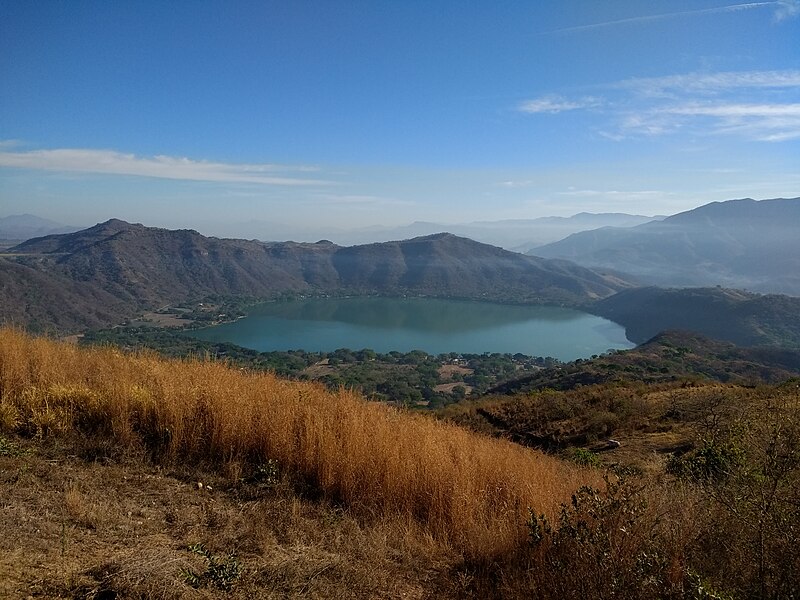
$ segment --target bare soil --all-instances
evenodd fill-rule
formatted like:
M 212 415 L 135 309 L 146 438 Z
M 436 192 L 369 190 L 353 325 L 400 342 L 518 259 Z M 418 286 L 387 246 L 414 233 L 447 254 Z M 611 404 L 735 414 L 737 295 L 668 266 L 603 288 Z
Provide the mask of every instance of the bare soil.
M 473 373 L 473 369 L 456 365 L 447 364 L 440 367 L 438 370 L 440 377 L 444 380 L 452 378 L 454 375 L 458 374 L 466 376 L 467 375 L 471 375 Z
M 457 382 L 442 384 L 438 385 L 433 388 L 435 392 L 451 393 L 455 387 L 460 386 L 464 387 L 468 396 L 471 393 L 473 388 L 471 386 L 467 385 L 462 382 L 457 381 Z

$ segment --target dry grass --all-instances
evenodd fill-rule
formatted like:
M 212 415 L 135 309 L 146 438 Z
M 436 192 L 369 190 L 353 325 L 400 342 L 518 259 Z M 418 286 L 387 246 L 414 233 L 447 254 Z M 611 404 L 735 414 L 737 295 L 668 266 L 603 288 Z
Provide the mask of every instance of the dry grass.
M 592 388 L 573 393 L 585 406 L 608 413 L 604 398 L 628 412 L 631 428 L 661 436 L 664 421 L 695 440 L 683 455 L 629 480 L 610 477 L 604 491 L 586 488 L 573 495 L 578 485 L 602 486 L 598 475 L 515 445 L 474 434 L 447 424 L 363 400 L 357 394 L 231 369 L 219 363 L 165 360 L 149 354 L 127 355 L 111 349 L 85 350 L 0 329 L 0 596 L 179 598 L 239 597 L 290 598 L 597 598 L 695 600 L 714 597 L 800 598 L 800 554 L 796 545 L 800 500 L 800 397 L 796 383 L 754 389 L 732 386 Z M 234 552 L 241 569 L 230 592 L 208 578 L 195 589 L 187 572 L 202 578 L 212 556 L 225 560 Z M 553 396 L 550 408 L 560 412 L 573 392 Z M 526 526 L 529 506 L 547 518 L 534 517 Z M 517 415 L 509 421 L 530 428 Z M 207 550 L 190 552 L 196 542 Z
M 273 459 L 299 482 L 331 501 L 341 503 L 358 516 L 380 519 L 392 516 L 420 526 L 440 544 L 451 546 L 470 560 L 489 560 L 517 548 L 525 538 L 528 507 L 553 516 L 579 485 L 597 482 L 595 476 L 558 460 L 503 441 L 478 436 L 454 426 L 370 402 L 347 390 L 332 393 L 317 385 L 282 380 L 268 374 L 242 372 L 215 362 L 167 360 L 146 354 L 131 356 L 112 349 L 85 350 L 7 329 L 0 330 L 0 428 L 43 438 L 77 433 L 100 446 L 112 439 L 115 448 L 144 449 L 163 464 L 208 464 L 234 474 Z M 67 490 L 67 504 L 82 515 L 85 503 L 78 490 Z
M 133 460 L 115 464 L 90 463 L 73 455 L 77 449 L 58 440 L 7 438 L 18 452 L 0 456 L 0 532 L 0 598 L 46 597 L 51 598 L 398 598 L 449 597 L 447 574 L 459 556 L 442 548 L 417 527 L 389 518 L 367 525 L 334 505 L 300 498 L 284 483 L 257 490 L 247 483 L 227 484 L 224 478 L 199 471 L 169 471 Z M 185 579 L 184 570 L 204 571 L 205 562 L 187 548 L 193 543 L 202 543 L 217 556 L 234 552 L 242 570 L 229 593 L 207 584 L 195 590 Z M 212 486 L 198 489 L 197 478 Z

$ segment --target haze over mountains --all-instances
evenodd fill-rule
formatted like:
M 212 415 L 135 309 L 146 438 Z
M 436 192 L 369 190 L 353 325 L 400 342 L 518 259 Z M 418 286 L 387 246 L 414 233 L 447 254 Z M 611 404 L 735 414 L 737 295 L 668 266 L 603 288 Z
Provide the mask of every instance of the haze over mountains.
M 587 213 L 583 212 L 569 217 L 547 217 L 451 224 L 416 221 L 407 225 L 392 227 L 377 225 L 362 228 L 346 229 L 340 227 L 318 228 L 255 220 L 247 222 L 226 224 L 217 222 L 200 224 L 199 229 L 207 235 L 240 239 L 254 239 L 262 241 L 281 241 L 314 242 L 323 239 L 345 246 L 400 240 L 446 232 L 510 250 L 520 252 L 562 239 L 573 233 L 609 226 L 630 227 L 664 217 L 650 217 L 620 213 Z M 14 240 L 18 242 L 45 235 L 74 232 L 83 228 L 71 226 L 28 214 L 0 218 L 0 240 Z
M 66 225 L 51 220 L 28 214 L 12 215 L 0 218 L 0 240 L 16 240 L 20 241 L 42 236 L 54 234 L 69 233 L 79 230 L 81 228 Z
M 113 323 L 141 311 L 212 295 L 263 298 L 306 293 L 423 295 L 562 304 L 577 304 L 611 295 L 634 284 L 617 276 L 586 269 L 569 262 L 525 256 L 449 234 L 439 234 L 403 241 L 344 247 L 325 241 L 314 243 L 278 243 L 210 238 L 190 230 L 167 230 L 112 220 L 79 232 L 33 239 L 11 249 L 12 254 L 0 260 L 0 284 L 5 300 L 0 318 L 67 330 Z
M 584 212 L 568 217 L 543 217 L 532 219 L 519 219 L 451 224 L 417 221 L 403 226 L 391 227 L 377 226 L 348 230 L 338 228 L 314 229 L 260 221 L 253 221 L 223 228 L 209 224 L 213 230 L 221 229 L 224 236 L 271 241 L 315 241 L 321 239 L 328 239 L 340 245 L 356 245 L 406 239 L 439 233 L 444 231 L 480 242 L 497 246 L 514 251 L 521 252 L 562 239 L 573 233 L 609 226 L 630 227 L 662 218 L 620 213 L 588 213 Z
M 747 199 L 711 203 L 670 217 L 629 228 L 610 227 L 573 234 L 565 239 L 533 250 L 528 253 L 538 256 L 571 260 L 588 267 L 614 269 L 628 274 L 649 284 L 680 287 L 718 285 L 759 291 L 800 295 L 800 198 L 755 201 Z
M 29 240 L 0 255 L 0 321 L 12 321 L 31 328 L 72 331 L 115 324 L 149 310 L 210 297 L 256 299 L 303 295 L 420 295 L 511 302 L 568 305 L 583 308 L 626 326 L 629 340 L 639 343 L 666 329 L 687 329 L 744 345 L 799 345 L 800 333 L 793 324 L 800 309 L 794 297 L 760 296 L 741 291 L 712 288 L 717 286 L 800 295 L 800 199 L 746 200 L 710 204 L 666 218 L 630 227 L 609 227 L 579 233 L 535 251 L 547 257 L 524 255 L 448 233 L 437 233 L 404 240 L 343 247 L 326 240 L 311 243 L 209 238 L 195 231 L 154 228 L 113 219 L 75 233 L 50 235 Z M 573 218 L 479 224 L 486 230 L 509 231 L 508 227 L 541 221 L 572 227 L 628 217 L 617 215 L 577 215 Z M 630 288 L 650 283 L 687 289 Z

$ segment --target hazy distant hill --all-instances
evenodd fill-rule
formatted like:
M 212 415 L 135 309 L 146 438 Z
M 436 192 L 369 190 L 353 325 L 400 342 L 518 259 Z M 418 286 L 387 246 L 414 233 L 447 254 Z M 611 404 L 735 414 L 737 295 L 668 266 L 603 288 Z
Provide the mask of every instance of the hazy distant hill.
M 78 230 L 80 228 L 65 225 L 60 223 L 28 214 L 14 215 L 0 218 L 0 240 L 16 240 L 20 241 L 51 234 L 71 233 Z
M 212 295 L 270 298 L 285 293 L 415 294 L 517 301 L 574 304 L 608 296 L 631 285 L 615 276 L 600 273 L 563 261 L 529 257 L 448 234 L 440 234 L 404 241 L 343 248 L 326 241 L 315 243 L 265 243 L 254 241 L 209 238 L 190 230 L 166 230 L 112 220 L 78 232 L 29 240 L 11 249 L 14 255 L 0 260 L 0 293 L 3 297 L 0 319 L 58 325 L 63 330 L 109 323 L 142 310 Z
M 350 230 L 332 228 L 324 229 L 306 229 L 263 222 L 243 223 L 226 229 L 232 236 L 281 241 L 289 239 L 311 241 L 323 238 L 332 240 L 341 245 L 357 245 L 418 237 L 435 234 L 444 231 L 480 242 L 498 246 L 513 251 L 524 252 L 532 248 L 559 240 L 573 233 L 607 226 L 630 227 L 661 218 L 619 213 L 582 213 L 567 217 L 546 217 L 531 219 L 488 221 L 454 224 L 419 221 L 399 227 L 373 227 Z
M 800 299 L 783 295 L 763 295 L 721 288 L 668 289 L 649 287 L 623 291 L 611 297 L 599 301 L 593 305 L 592 312 L 625 326 L 627 338 L 636 343 L 641 343 L 666 330 L 686 330 L 696 332 L 708 337 L 745 346 L 767 346 L 800 348 Z
M 508 220 L 489 222 L 474 222 L 454 232 L 477 240 L 491 243 L 488 238 L 501 235 L 505 242 L 502 246 L 513 251 L 524 252 L 539 246 L 557 241 L 577 232 L 594 230 L 604 227 L 631 227 L 664 218 L 660 216 L 654 217 L 621 213 L 592 213 L 582 212 L 569 217 L 544 217 L 527 220 Z
M 543 257 L 569 259 L 585 266 L 614 269 L 634 276 L 648 283 L 669 286 L 695 286 L 720 285 L 761 291 L 800 295 L 800 198 L 756 201 L 749 199 L 713 203 L 657 221 L 630 228 L 606 228 L 574 234 L 561 241 L 532 250 L 530 254 Z

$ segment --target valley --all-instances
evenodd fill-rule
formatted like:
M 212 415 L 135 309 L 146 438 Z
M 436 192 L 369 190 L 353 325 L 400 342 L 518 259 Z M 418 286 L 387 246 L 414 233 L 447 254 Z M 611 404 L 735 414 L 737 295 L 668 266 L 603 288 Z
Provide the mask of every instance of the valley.
M 755 1 L 368 2 L 207 0 L 191 2 L 0 2 L 0 598 L 74 600 L 800 600 L 800 43 L 800 0 Z
M 744 592 L 757 586 L 780 598 L 797 590 L 798 556 L 794 535 L 800 466 L 796 454 L 800 424 L 796 379 L 775 385 L 755 382 L 770 357 L 696 339 L 673 337 L 655 341 L 649 349 L 593 359 L 586 368 L 600 372 L 614 364 L 636 367 L 615 380 L 572 382 L 559 392 L 548 383 L 537 391 L 464 400 L 430 416 L 369 401 L 344 388 L 334 391 L 208 360 L 168 360 L 145 353 L 126 354 L 110 347 L 85 349 L 0 329 L 0 418 L 0 491 L 14 502 L 2 519 L 2 593 L 55 596 L 98 595 L 185 597 L 199 591 L 210 597 L 248 597 L 268 589 L 279 595 L 341 597 L 352 594 L 492 598 L 522 597 L 533 588 L 543 598 L 607 595 L 624 584 L 624 598 L 685 597 L 687 590 Z M 735 384 L 684 375 L 705 362 L 710 349 Z M 798 355 L 782 354 L 785 373 L 797 372 Z M 659 354 L 669 360 L 669 375 L 649 367 Z M 736 356 L 742 367 L 730 370 L 729 354 Z M 558 364 L 541 381 L 557 377 Z M 35 508 L 60 505 L 61 512 Z
M 188 301 L 198 302 L 211 295 L 265 300 L 303 294 L 425 296 L 574 306 L 634 285 L 620 276 L 588 270 L 568 262 L 528 257 L 445 233 L 398 242 L 342 247 L 327 243 L 275 243 L 207 238 L 191 230 L 170 231 L 112 220 L 76 233 L 35 238 L 16 246 L 0 258 L 0 283 L 8 300 L 0 309 L 0 320 L 17 320 L 47 330 L 71 332 L 89 327 L 115 324 L 145 311 Z
M 249 597 L 267 590 L 292 597 L 377 597 L 519 598 L 536 589 L 538 598 L 610 597 L 703 599 L 760 588 L 775 599 L 800 589 L 794 530 L 800 462 L 796 460 L 800 366 L 800 299 L 722 287 L 654 287 L 611 267 L 588 268 L 563 259 L 534 258 L 445 233 L 363 246 L 208 238 L 192 230 L 168 230 L 111 220 L 85 230 L 30 239 L 0 255 L 0 290 L 4 298 L 0 338 L 0 491 L 15 502 L 13 514 L 4 520 L 4 593 L 55 596 Z M 751 550 L 708 553 L 723 538 Z M 60 513 L 34 510 L 39 504 L 64 506 Z

